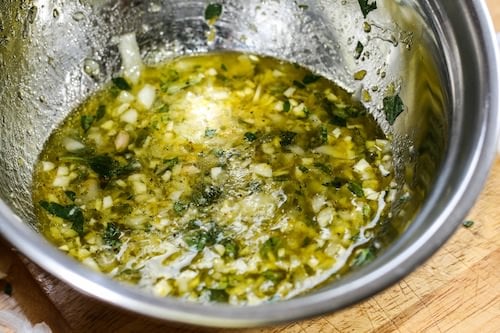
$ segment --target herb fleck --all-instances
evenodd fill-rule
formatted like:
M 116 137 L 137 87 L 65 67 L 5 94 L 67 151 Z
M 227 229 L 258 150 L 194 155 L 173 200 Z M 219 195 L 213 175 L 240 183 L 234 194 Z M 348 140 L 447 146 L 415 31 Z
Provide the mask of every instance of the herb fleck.
M 222 8 L 223 10 L 222 4 L 216 3 L 212 3 L 207 6 L 205 10 L 205 19 L 208 21 L 213 19 L 217 19 L 222 13 Z
M 397 118 L 404 110 L 404 105 L 402 100 L 399 95 L 395 95 L 393 96 L 389 96 L 384 98 L 383 101 L 383 109 L 387 120 L 390 125 L 394 124 Z
M 246 132 L 244 135 L 245 140 L 249 142 L 252 142 L 256 140 L 257 139 L 257 135 L 254 133 L 250 132 Z
M 308 74 L 303 78 L 302 83 L 305 85 L 311 84 L 317 82 L 321 77 L 317 75 L 312 74 Z
M 108 223 L 105 231 L 103 237 L 105 244 L 116 250 L 117 249 L 121 246 L 121 242 L 119 238 L 120 238 L 121 232 L 118 226 L 114 223 Z
M 367 264 L 371 262 L 375 259 L 375 255 L 374 250 L 370 247 L 371 248 L 366 248 L 359 250 L 357 254 L 352 263 L 352 266 L 358 267 Z
M 474 221 L 470 220 L 467 220 L 462 223 L 462 224 L 465 228 L 469 228 L 473 226 L 474 225 Z
M 289 100 L 286 100 L 283 105 L 283 111 L 285 112 L 289 112 L 291 108 L 291 105 Z
M 348 189 L 354 194 L 358 197 L 362 197 L 364 196 L 364 192 L 362 187 L 359 183 L 354 181 L 350 181 L 349 183 L 348 181 Z
M 117 88 L 121 90 L 129 91 L 131 90 L 131 86 L 130 85 L 124 78 L 120 77 L 115 77 L 117 78 L 113 78 L 112 81 Z
M 46 210 L 50 214 L 58 217 L 68 221 L 72 223 L 72 229 L 78 233 L 79 235 L 83 235 L 84 216 L 82 210 L 77 206 L 73 204 L 65 206 L 54 202 L 40 201 L 40 206 Z
M 371 3 L 370 0 L 358 0 L 363 16 L 366 18 L 368 14 L 369 13 L 374 10 L 377 9 L 377 5 L 375 0 L 373 0 Z
M 223 289 L 208 289 L 209 293 L 209 297 L 210 301 L 215 302 L 223 303 L 227 303 L 229 300 L 229 294 Z
M 206 129 L 205 132 L 205 137 L 209 138 L 213 138 L 216 135 L 217 131 L 216 129 Z
M 285 131 L 280 134 L 280 144 L 283 148 L 284 147 L 291 145 L 294 141 L 297 134 L 297 133 L 289 131 Z

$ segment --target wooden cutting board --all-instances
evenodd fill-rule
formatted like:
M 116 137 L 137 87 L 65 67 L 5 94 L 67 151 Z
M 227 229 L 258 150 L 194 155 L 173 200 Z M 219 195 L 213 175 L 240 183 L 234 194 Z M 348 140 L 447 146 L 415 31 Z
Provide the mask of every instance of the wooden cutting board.
M 361 303 L 340 312 L 282 326 L 258 329 L 236 330 L 220 330 L 178 325 L 170 325 L 116 309 L 76 292 L 64 283 L 49 275 L 33 264 L 19 256 L 0 240 L 0 272 L 6 272 L 8 276 L 0 280 L 0 288 L 8 291 L 7 283 L 12 286 L 11 296 L 0 291 L 0 310 L 7 309 L 22 313 L 34 323 L 44 321 L 56 332 L 178 332 L 182 333 L 205 332 L 273 333 L 278 332 L 424 332 L 500 332 L 500 158 L 495 164 L 484 191 L 468 217 L 475 223 L 469 228 L 461 227 L 447 244 L 427 262 L 406 278 L 385 291 Z M 496 24 L 496 29 L 500 32 L 500 0 L 488 0 L 489 5 Z

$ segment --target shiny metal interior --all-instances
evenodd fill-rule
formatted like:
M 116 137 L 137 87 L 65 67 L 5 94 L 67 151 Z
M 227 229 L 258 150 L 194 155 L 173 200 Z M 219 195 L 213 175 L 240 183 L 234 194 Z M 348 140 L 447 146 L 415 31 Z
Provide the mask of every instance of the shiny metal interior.
M 398 280 L 427 258 L 448 238 L 472 205 L 481 188 L 493 156 L 497 126 L 498 72 L 491 25 L 481 2 L 469 0 L 457 7 L 454 0 L 377 0 L 377 8 L 364 19 L 357 0 L 307 0 L 299 1 L 275 0 L 223 1 L 223 14 L 214 26 L 217 33 L 214 41 L 206 41 L 209 27 L 203 17 L 204 9 L 212 1 L 56 0 L 3 0 L 0 5 L 0 230 L 3 236 L 34 262 L 86 293 L 116 305 L 154 317 L 203 325 L 226 326 L 250 326 L 300 318 L 334 310 L 360 300 Z M 37 234 L 37 223 L 33 216 L 30 190 L 32 168 L 46 139 L 70 111 L 121 70 L 116 36 L 135 31 L 144 61 L 150 65 L 178 55 L 209 52 L 215 50 L 237 50 L 273 56 L 304 65 L 337 83 L 361 99 L 368 91 L 372 100 L 364 103 L 387 134 L 394 137 L 394 152 L 399 184 L 411 188 L 411 200 L 394 206 L 390 228 L 404 232 L 376 261 L 342 280 L 292 300 L 246 308 L 234 308 L 218 305 L 204 306 L 173 299 L 158 299 L 121 285 L 87 269 L 59 252 Z M 382 98 L 398 92 L 407 108 L 392 127 L 388 124 L 382 111 Z M 369 71 L 364 80 L 356 81 L 352 75 L 362 69 Z M 360 58 L 356 60 L 355 51 L 358 40 L 365 46 Z M 85 68 L 91 62 L 98 63 L 100 70 L 92 72 Z M 366 31 L 364 22 L 370 23 L 371 31 Z

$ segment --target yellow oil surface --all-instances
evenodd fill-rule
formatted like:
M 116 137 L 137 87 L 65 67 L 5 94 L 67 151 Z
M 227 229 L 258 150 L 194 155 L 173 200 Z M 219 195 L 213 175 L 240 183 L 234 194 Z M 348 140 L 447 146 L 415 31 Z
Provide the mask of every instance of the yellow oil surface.
M 302 293 L 344 273 L 351 267 L 370 260 L 373 255 L 366 246 L 374 236 L 374 229 L 386 215 L 395 191 L 390 143 L 361 105 L 332 83 L 299 66 L 270 58 L 238 53 L 216 53 L 205 55 L 178 58 L 160 66 L 144 69 L 138 84 L 132 86 L 120 77 L 76 110 L 48 140 L 36 166 L 33 198 L 43 234 L 59 248 L 78 260 L 121 281 L 134 284 L 158 296 L 173 296 L 200 302 L 215 301 L 243 305 L 286 299 Z

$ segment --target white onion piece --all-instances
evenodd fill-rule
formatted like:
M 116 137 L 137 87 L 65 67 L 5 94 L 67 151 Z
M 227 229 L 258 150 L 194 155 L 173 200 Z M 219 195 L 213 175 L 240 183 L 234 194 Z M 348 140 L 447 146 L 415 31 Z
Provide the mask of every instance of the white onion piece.
M 78 141 L 68 137 L 67 137 L 63 139 L 63 143 L 66 150 L 70 152 L 76 152 L 81 150 L 85 148 L 85 145 Z
M 136 84 L 138 83 L 141 72 L 143 65 L 139 47 L 137 43 L 136 37 L 135 33 L 130 33 L 121 36 L 119 43 L 119 49 L 122 61 L 123 67 L 123 73 L 126 79 L 130 81 L 131 83 Z
M 155 100 L 156 96 L 156 89 L 152 85 L 146 84 L 141 90 L 138 94 L 137 99 L 138 97 L 138 100 L 142 105 L 145 109 L 149 110 L 152 106 Z

